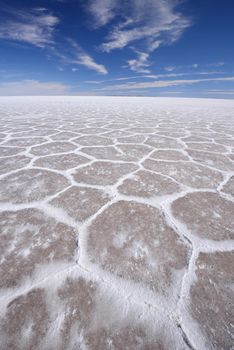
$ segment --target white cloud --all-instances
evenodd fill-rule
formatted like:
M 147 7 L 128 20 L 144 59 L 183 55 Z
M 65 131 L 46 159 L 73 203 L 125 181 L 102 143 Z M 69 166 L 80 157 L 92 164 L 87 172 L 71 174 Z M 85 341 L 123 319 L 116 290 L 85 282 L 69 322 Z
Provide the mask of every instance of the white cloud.
M 234 95 L 234 90 L 223 90 L 211 89 L 213 90 L 205 91 L 205 93 L 216 95 L 216 94 L 227 95 Z
M 161 88 L 175 86 L 179 86 L 195 84 L 204 82 L 221 81 L 234 81 L 234 77 L 224 77 L 222 78 L 215 78 L 195 79 L 171 80 L 159 80 L 152 82 L 148 82 L 130 83 L 113 85 L 104 87 L 98 90 L 127 90 L 144 89 L 157 88 Z
M 216 62 L 208 64 L 208 66 L 217 67 L 221 67 L 225 65 L 225 63 L 221 61 L 217 62 Z
M 169 44 L 178 40 L 186 28 L 191 25 L 191 21 L 176 10 L 177 5 L 183 1 L 176 0 L 130 0 L 126 2 L 125 0 L 91 0 L 90 3 L 89 10 L 93 15 L 95 20 L 100 26 L 108 23 L 114 18 L 118 20 L 118 24 L 115 24 L 108 36 L 107 41 L 102 44 L 103 51 L 109 52 L 115 49 L 121 49 L 133 42 L 140 41 L 144 44 L 148 52 L 152 52 L 161 45 Z
M 158 93 L 162 94 L 181 94 L 185 92 L 183 91 L 163 91 Z
M 125 48 L 131 44 L 138 45 L 137 51 L 143 51 L 145 55 L 154 51 L 164 45 L 169 45 L 177 41 L 183 33 L 191 24 L 190 20 L 177 10 L 177 6 L 186 0 L 96 0 L 89 0 L 88 10 L 93 16 L 96 27 L 104 26 L 114 19 L 116 20 L 108 34 L 106 39 L 101 45 L 101 49 L 105 52 L 111 52 L 112 50 Z M 139 72 L 147 72 L 147 58 L 144 63 L 144 57 L 139 57 L 128 61 L 129 69 Z
M 76 62 L 77 64 L 82 65 L 101 74 L 105 75 L 109 73 L 108 72 L 104 65 L 96 63 L 92 57 L 86 53 L 85 52 L 81 52 L 78 56 L 78 58 Z
M 170 71 L 185 69 L 195 69 L 199 68 L 202 69 L 202 67 L 208 69 L 206 68 L 214 67 L 218 68 L 223 66 L 226 64 L 223 62 L 213 62 L 215 63 L 200 64 L 196 63 L 185 65 L 173 66 L 175 65 L 169 65 L 163 68 L 165 69 L 163 70 Z
M 127 61 L 128 65 L 129 68 L 133 71 L 140 73 L 150 73 L 150 70 L 146 68 L 150 66 L 150 63 L 148 62 L 149 54 L 144 52 L 136 51 L 138 58 L 136 59 L 132 59 Z
M 73 65 L 80 65 L 92 70 L 96 71 L 97 73 L 105 75 L 109 73 L 105 66 L 96 62 L 92 56 L 87 53 L 73 40 L 69 38 L 65 38 L 65 45 L 59 45 L 58 48 L 54 48 L 56 47 L 51 48 L 53 54 L 57 56 L 58 56 L 61 61 L 61 64 L 68 64 L 73 66 L 72 69 L 73 72 L 78 69 Z
M 164 70 L 168 71 L 169 72 L 173 71 L 177 68 L 173 66 L 167 66 L 163 68 L 165 69 Z
M 98 27 L 105 25 L 109 22 L 115 17 L 115 13 L 114 11 L 117 5 L 117 0 L 100 0 L 98 1 L 90 1 L 89 11 L 90 11 L 93 16 L 95 20 L 95 26 Z
M 102 81 L 90 80 L 86 81 L 85 82 L 85 83 L 92 84 L 98 84 L 102 83 Z
M 189 76 L 194 75 L 192 76 L 201 75 L 213 75 L 222 74 L 225 72 L 215 71 L 196 71 L 194 72 L 188 72 L 160 74 L 148 74 L 132 76 L 124 77 L 119 77 L 110 79 L 95 81 L 87 81 L 90 83 L 101 84 L 105 84 L 109 82 L 120 81 L 132 80 L 139 79 L 144 79 L 142 78 L 149 79 L 154 79 L 173 78 L 185 76 Z
M 150 46 L 148 47 L 148 51 L 151 52 L 152 52 L 159 48 L 162 43 L 162 41 L 158 40 L 153 41 L 152 39 L 150 42 Z
M 96 63 L 93 58 L 82 49 L 77 43 L 70 39 L 68 41 L 72 46 L 75 51 L 73 53 L 75 57 L 75 59 L 70 60 L 69 59 L 70 63 L 81 65 L 86 67 L 99 73 L 104 75 L 108 74 L 108 72 L 105 66 L 101 64 Z
M 139 75 L 124 77 L 118 77 L 110 79 L 100 80 L 93 80 L 85 81 L 85 83 L 94 84 L 106 84 L 110 82 L 114 82 L 117 81 L 117 82 L 130 80 L 141 79 L 142 81 L 143 78 L 148 79 L 154 79 L 173 78 L 185 76 L 189 76 L 194 75 L 192 76 L 201 75 L 213 75 L 222 74 L 225 72 L 215 71 L 197 71 L 192 73 L 184 72 L 178 73 L 158 74 L 149 74 Z M 107 84 L 107 86 L 108 87 L 102 88 L 106 90 L 110 87 Z
M 44 47 L 48 44 L 53 43 L 53 37 L 55 26 L 58 24 L 59 20 L 58 18 L 51 14 L 44 8 L 35 8 L 29 11 L 19 10 L 6 8 L 5 11 L 7 19 L 1 18 L 0 27 L 0 39 L 4 39 L 16 41 L 23 42 L 34 45 L 38 47 Z
M 66 85 L 61 83 L 53 82 L 42 82 L 35 80 L 21 80 L 23 81 L 18 81 L 1 83 L 0 86 L 0 95 L 3 96 L 29 96 L 46 95 L 44 96 L 51 95 L 65 95 L 69 94 L 69 86 Z

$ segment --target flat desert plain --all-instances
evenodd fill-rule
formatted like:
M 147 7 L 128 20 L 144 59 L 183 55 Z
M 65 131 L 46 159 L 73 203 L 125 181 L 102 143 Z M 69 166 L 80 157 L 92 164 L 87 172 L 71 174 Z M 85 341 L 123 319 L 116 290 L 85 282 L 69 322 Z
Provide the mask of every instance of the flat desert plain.
M 0 350 L 209 350 L 234 349 L 234 309 L 233 304 L 234 266 L 234 100 L 222 100 L 127 97 L 1 97 L 0 103 Z

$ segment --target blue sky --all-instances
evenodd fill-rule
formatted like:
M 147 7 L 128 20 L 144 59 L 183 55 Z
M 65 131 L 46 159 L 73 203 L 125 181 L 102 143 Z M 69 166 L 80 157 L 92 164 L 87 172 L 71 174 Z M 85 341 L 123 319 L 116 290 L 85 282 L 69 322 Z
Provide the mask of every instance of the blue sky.
M 80 0 L 9 0 L 0 2 L 0 95 L 131 95 L 193 97 L 234 98 L 234 0 Z

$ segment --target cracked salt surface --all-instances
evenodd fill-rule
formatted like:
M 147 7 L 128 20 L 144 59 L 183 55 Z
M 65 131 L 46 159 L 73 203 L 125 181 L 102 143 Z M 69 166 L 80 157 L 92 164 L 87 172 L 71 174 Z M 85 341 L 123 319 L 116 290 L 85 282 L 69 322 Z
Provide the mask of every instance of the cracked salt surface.
M 234 130 L 234 101 L 188 99 L 93 97 L 9 97 L 0 99 L 0 274 L 0 350 L 44 350 L 61 349 L 103 350 L 108 349 L 193 350 L 234 349 L 233 313 L 234 205 Z

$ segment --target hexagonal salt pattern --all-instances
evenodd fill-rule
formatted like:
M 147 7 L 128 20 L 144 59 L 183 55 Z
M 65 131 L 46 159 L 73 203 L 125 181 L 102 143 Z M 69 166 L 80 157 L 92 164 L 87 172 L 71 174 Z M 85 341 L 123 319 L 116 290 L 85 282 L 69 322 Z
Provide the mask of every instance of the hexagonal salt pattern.
M 61 142 L 51 142 L 41 145 L 36 146 L 31 148 L 31 153 L 35 155 L 40 156 L 52 154 L 57 153 L 62 153 L 71 151 L 77 148 L 75 145 L 65 141 L 64 142 L 60 141 Z
M 82 164 L 88 163 L 90 160 L 80 155 L 74 154 L 75 153 L 71 153 L 67 154 L 55 155 L 40 157 L 34 161 L 34 166 L 45 168 L 48 168 L 58 170 L 66 170 L 77 167 Z
M 76 349 L 95 350 L 220 350 L 233 349 L 233 263 L 234 202 L 233 198 L 234 156 L 233 101 L 182 99 L 91 97 L 61 97 L 0 98 L 0 350 L 72 350 Z
M 53 200 L 52 200 L 51 204 L 57 207 L 63 207 L 66 212 L 74 219 L 80 221 L 84 221 L 90 216 L 94 214 L 111 199 L 102 191 L 96 189 L 83 187 L 72 186 Z
M 234 313 L 233 304 L 233 286 L 234 280 L 233 271 L 234 251 L 230 252 L 200 253 L 196 262 L 196 280 L 191 286 L 188 306 L 191 310 L 191 315 L 201 328 L 202 335 L 207 338 L 207 347 L 211 343 L 214 349 L 232 349 L 234 341 L 233 326 Z
M 22 209 L 24 210 L 2 212 L 0 225 L 1 231 L 1 258 L 0 287 L 4 288 L 17 285 L 22 279 L 30 277 L 34 270 L 41 265 L 55 261 L 73 261 L 76 248 L 76 230 L 62 223 L 49 218 L 39 211 L 35 209 Z
M 144 170 L 140 170 L 133 175 L 129 178 L 123 181 L 123 183 L 118 187 L 118 191 L 123 194 L 132 196 L 149 197 L 168 195 L 173 194 L 181 190 L 179 185 L 168 177 L 164 176 Z
M 39 288 L 35 288 L 24 295 L 21 295 L 13 299 L 7 306 L 7 310 L 4 319 L 0 320 L 2 338 L 1 336 L 1 345 L 2 349 L 10 350 L 11 349 L 39 349 L 48 329 L 49 316 L 45 300 L 45 293 L 43 289 Z
M 223 192 L 227 194 L 232 195 L 234 198 L 234 176 L 230 177 L 224 186 L 223 185 L 222 192 Z
M 179 219 L 181 222 L 185 223 L 192 234 L 199 236 L 203 238 L 208 238 L 214 240 L 234 239 L 234 206 L 233 202 L 225 199 L 215 193 L 209 192 L 195 192 L 187 195 L 174 201 L 172 205 L 172 211 L 175 217 Z
M 43 282 L 39 288 L 34 288 L 12 299 L 7 305 L 0 318 L 1 344 L 4 349 L 55 349 L 80 349 L 84 348 L 92 350 L 125 349 L 158 349 L 162 350 L 173 349 L 189 349 L 186 344 L 180 331 L 160 310 L 147 311 L 147 315 L 142 314 L 140 319 L 137 314 L 143 310 L 141 306 L 135 308 L 125 300 L 118 298 L 118 292 L 102 285 L 99 281 L 89 280 L 88 276 L 80 275 L 79 269 L 76 277 L 67 277 L 61 276 L 61 280 L 57 282 L 57 290 Z M 113 295 L 108 297 L 110 290 Z M 51 282 L 55 282 L 52 276 Z M 58 325 L 55 330 L 54 325 Z
M 0 190 L 0 202 L 5 202 L 20 203 L 41 200 L 47 196 L 52 195 L 60 191 L 68 186 L 68 182 L 66 178 L 59 174 L 45 170 L 39 169 L 28 169 L 26 170 L 21 170 L 7 176 L 2 179 L 2 186 Z
M 18 170 L 25 167 L 26 166 L 30 163 L 30 158 L 23 155 L 22 156 L 18 155 L 20 156 L 8 157 L 6 157 L 0 160 L 0 175 L 16 170 Z
M 150 206 L 132 202 L 119 201 L 108 208 L 94 220 L 89 229 L 87 248 L 91 261 L 99 265 L 103 268 L 122 278 L 145 284 L 148 288 L 158 291 L 163 294 L 173 294 L 171 288 L 171 282 L 174 278 L 173 273 L 177 272 L 177 280 L 179 277 L 179 271 L 186 267 L 189 249 L 176 233 L 168 226 L 159 210 Z
M 223 154 L 219 154 L 208 152 L 199 151 L 193 150 L 187 150 L 188 154 L 196 161 L 200 163 L 220 170 L 227 171 L 234 171 L 234 164 L 230 159 L 229 161 L 228 157 Z
M 98 161 L 77 170 L 74 174 L 74 178 L 77 183 L 85 183 L 93 185 L 112 185 L 116 183 L 121 177 L 136 170 L 137 166 L 133 164 L 129 163 L 106 162 Z
M 216 188 L 222 180 L 222 176 L 219 172 L 192 162 L 178 162 L 158 161 L 150 159 L 146 159 L 143 165 L 147 169 L 164 175 L 168 175 L 182 184 L 189 186 L 193 188 Z

